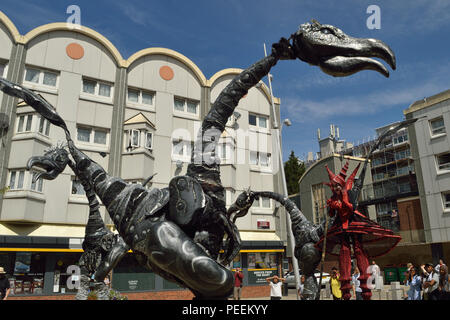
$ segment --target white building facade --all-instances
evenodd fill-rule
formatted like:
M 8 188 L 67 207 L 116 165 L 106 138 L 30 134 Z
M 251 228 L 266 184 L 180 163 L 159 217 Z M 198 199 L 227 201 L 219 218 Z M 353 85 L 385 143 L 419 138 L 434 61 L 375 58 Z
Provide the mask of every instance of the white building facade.
M 157 172 L 151 183 L 151 188 L 165 188 L 173 176 L 185 174 L 193 143 L 202 120 L 221 91 L 241 69 L 223 69 L 208 79 L 190 59 L 175 51 L 163 48 L 148 48 L 140 51 L 125 60 L 115 46 L 104 36 L 86 27 L 73 28 L 65 23 L 54 23 L 38 27 L 22 36 L 7 16 L 0 11 L 0 76 L 34 90 L 51 103 L 66 122 L 77 147 L 105 168 L 108 173 L 133 183 L 141 183 Z M 81 253 L 81 244 L 89 211 L 82 187 L 68 167 L 56 180 L 32 182 L 33 171 L 25 170 L 28 159 L 65 140 L 63 131 L 49 123 L 23 102 L 0 93 L 1 112 L 9 121 L 9 127 L 1 132 L 0 163 L 0 263 L 16 283 L 15 294 L 56 294 L 67 293 L 71 290 L 65 284 L 67 266 L 75 263 Z M 260 86 L 252 88 L 239 104 L 236 110 L 240 116 L 231 117 L 216 151 L 221 160 L 221 178 L 226 191 L 226 204 L 231 205 L 239 193 L 246 189 L 282 192 L 282 181 L 277 162 L 278 156 L 272 125 L 275 116 L 279 124 L 280 99 L 274 98 L 276 114 L 272 112 L 270 92 L 262 81 Z M 258 284 L 258 277 L 250 273 L 263 269 L 271 273 L 278 271 L 286 243 L 285 216 L 272 200 L 263 198 L 254 204 L 248 215 L 237 222 L 244 243 L 242 251 L 233 264 L 248 271 L 247 284 Z M 127 287 L 125 280 L 116 282 L 117 288 L 124 291 L 173 289 L 172 285 L 152 274 L 144 285 Z M 101 212 L 105 222 L 114 229 L 103 206 Z M 18 261 L 25 266 L 25 272 L 19 272 L 16 266 Z M 122 280 L 133 276 L 124 273 Z

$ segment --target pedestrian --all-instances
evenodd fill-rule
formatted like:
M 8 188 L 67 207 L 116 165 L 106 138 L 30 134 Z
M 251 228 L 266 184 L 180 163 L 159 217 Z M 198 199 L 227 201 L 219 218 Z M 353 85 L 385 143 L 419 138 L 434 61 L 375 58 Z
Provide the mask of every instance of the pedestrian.
M 428 263 L 423 266 L 426 272 L 427 276 L 425 282 L 423 283 L 424 295 L 426 292 L 426 296 L 428 300 L 437 300 L 438 298 L 438 294 L 437 290 L 439 285 L 439 275 L 435 270 L 432 264 Z
M 104 280 L 105 285 L 109 288 L 111 288 L 110 275 L 107 275 Z
M 406 281 L 406 285 L 410 287 L 407 293 L 407 300 L 421 300 L 422 280 L 418 273 L 418 269 L 413 266 L 408 269 L 409 270 Z
M 7 300 L 8 296 L 10 292 L 10 285 L 9 281 L 6 276 L 6 272 L 5 272 L 3 267 L 0 267 L 0 300 Z
M 244 276 L 240 268 L 236 268 L 234 275 L 235 282 L 234 287 L 233 301 L 234 300 L 241 300 L 241 294 L 243 283 Z
M 298 291 L 298 295 L 300 299 L 303 299 L 303 293 L 305 281 L 305 275 L 302 275 L 300 279 L 300 285 Z
M 405 272 L 405 277 L 403 281 L 403 284 L 407 286 L 408 279 L 410 278 L 411 269 L 413 268 L 413 264 L 410 262 L 411 263 L 407 263 L 407 270 Z M 404 292 L 403 297 L 404 300 L 408 300 L 409 297 L 408 292 Z M 418 274 L 415 275 L 419 276 Z
M 445 263 L 444 263 L 443 259 L 439 259 L 439 263 L 435 266 L 435 271 L 439 273 L 440 267 L 442 266 L 446 267 Z
M 378 277 L 380 276 L 380 267 L 376 264 L 375 260 L 372 260 L 371 264 L 369 267 L 368 273 L 371 274 L 372 283 L 372 288 L 374 288 L 377 282 L 376 282 Z
M 330 282 L 333 299 L 334 300 L 341 300 L 342 298 L 342 293 L 340 287 L 340 282 L 339 280 L 340 276 L 338 271 L 336 267 L 333 267 L 332 269 Z
M 271 301 L 272 300 L 281 300 L 282 298 L 282 285 L 285 280 L 285 278 L 281 278 L 276 275 L 275 276 L 266 278 L 266 280 L 269 284 L 271 289 L 270 294 Z
M 355 267 L 352 277 L 352 280 L 353 294 L 356 298 L 356 300 L 363 300 L 362 294 L 362 290 L 360 287 L 360 283 L 359 279 L 360 275 L 360 272 L 358 268 L 359 267 Z
M 436 289 L 437 300 L 448 300 L 449 298 L 448 285 L 449 287 L 448 275 L 448 271 L 447 266 L 443 265 L 441 265 L 439 269 L 439 284 L 437 290 Z

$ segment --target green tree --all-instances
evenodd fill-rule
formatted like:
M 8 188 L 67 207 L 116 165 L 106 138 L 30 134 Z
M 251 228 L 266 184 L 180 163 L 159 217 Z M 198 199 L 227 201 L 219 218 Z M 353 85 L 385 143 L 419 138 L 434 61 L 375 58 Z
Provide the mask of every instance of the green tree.
M 285 175 L 286 179 L 288 194 L 289 195 L 295 194 L 299 192 L 299 180 L 305 171 L 305 167 L 304 163 L 300 161 L 293 151 L 291 151 L 289 158 L 284 164 Z

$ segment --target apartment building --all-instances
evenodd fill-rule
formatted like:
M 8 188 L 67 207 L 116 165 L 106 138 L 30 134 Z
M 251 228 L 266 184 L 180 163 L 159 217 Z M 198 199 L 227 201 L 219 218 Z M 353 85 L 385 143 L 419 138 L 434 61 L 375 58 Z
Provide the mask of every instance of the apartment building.
M 208 80 L 194 62 L 178 52 L 163 48 L 146 48 L 125 59 L 108 39 L 90 28 L 62 23 L 56 23 L 40 26 L 22 36 L 7 16 L 0 11 L 0 75 L 35 91 L 51 103 L 66 122 L 77 147 L 105 168 L 109 174 L 120 177 L 132 183 L 142 183 L 150 176 L 156 173 L 149 186 L 153 188 L 165 188 L 173 176 L 185 174 L 193 143 L 202 120 L 221 91 L 241 69 L 221 69 Z M 81 246 L 89 210 L 83 189 L 69 167 L 56 180 L 31 182 L 36 171 L 26 171 L 26 163 L 30 157 L 43 154 L 45 150 L 65 140 L 63 131 L 49 123 L 24 102 L 0 93 L 1 112 L 9 121 L 6 130 L 1 131 L 0 160 L 0 265 L 4 267 L 10 277 L 14 295 L 45 295 L 74 293 L 67 283 L 67 267 L 77 263 L 82 251 Z M 226 191 L 226 206 L 231 205 L 239 193 L 246 189 L 282 192 L 282 178 L 278 169 L 276 143 L 272 124 L 275 117 L 279 120 L 280 99 L 274 97 L 275 115 L 272 110 L 270 92 L 262 81 L 242 99 L 220 140 L 217 154 L 221 162 L 221 178 Z M 248 215 L 237 221 L 244 246 L 231 267 L 242 267 L 246 274 L 246 285 L 256 285 L 264 283 L 262 279 L 277 272 L 281 266 L 286 244 L 285 215 L 271 199 L 262 198 L 253 205 Z M 124 292 L 163 291 L 177 289 L 175 285 L 138 266 L 131 254 L 113 271 L 112 286 Z M 106 223 L 115 230 L 103 205 L 100 210 Z
M 411 152 L 416 168 L 417 180 L 426 242 L 430 247 L 431 254 L 434 262 L 442 258 L 447 262 L 450 258 L 450 141 L 447 134 L 450 122 L 450 89 L 412 103 L 404 112 L 406 119 L 418 119 L 409 129 L 411 144 Z

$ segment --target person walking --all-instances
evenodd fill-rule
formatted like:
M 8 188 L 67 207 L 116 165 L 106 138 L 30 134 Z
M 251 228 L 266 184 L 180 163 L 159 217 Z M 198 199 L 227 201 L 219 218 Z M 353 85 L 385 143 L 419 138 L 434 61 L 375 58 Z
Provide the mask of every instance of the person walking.
M 10 292 L 10 285 L 9 281 L 6 276 L 6 272 L 5 272 L 3 267 L 0 267 L 0 300 L 7 300 L 8 296 Z
M 371 275 L 371 289 L 375 288 L 376 284 L 378 280 L 377 280 L 380 275 L 380 267 L 376 264 L 375 260 L 372 260 L 371 264 L 369 267 L 368 273 Z
M 427 300 L 438 300 L 438 296 L 439 292 L 437 291 L 439 284 L 439 275 L 435 270 L 432 264 L 430 263 L 425 264 L 427 265 L 422 266 L 422 270 L 425 269 L 424 271 L 426 272 L 427 276 L 425 282 L 423 283 L 424 295 L 426 292 L 426 296 Z
M 282 298 L 282 286 L 283 282 L 287 279 L 281 278 L 276 275 L 275 276 L 266 278 L 266 280 L 269 284 L 271 289 L 270 294 L 271 301 L 272 300 L 281 300 Z
M 446 266 L 443 260 L 444 259 L 439 259 L 439 263 L 435 266 L 435 271 L 439 273 L 441 266 L 447 267 Z
M 436 290 L 437 300 L 449 300 L 449 295 L 448 288 L 449 284 L 448 277 L 448 271 L 447 266 L 443 265 L 441 265 L 439 271 L 439 284 L 437 289 Z
M 333 299 L 334 300 L 341 300 L 342 298 L 342 293 L 340 287 L 340 283 L 339 278 L 340 276 L 338 271 L 336 267 L 333 267 L 332 269 L 330 281 L 331 288 Z
M 358 267 L 355 267 L 354 272 L 352 276 L 352 280 L 353 294 L 356 298 L 356 300 L 363 300 L 362 294 L 362 290 L 360 287 L 360 283 L 359 279 L 360 275 L 360 271 L 359 271 Z
M 298 291 L 298 295 L 300 299 L 303 299 L 303 293 L 305 281 L 305 277 L 303 274 L 300 279 L 300 285 Z
M 406 285 L 410 287 L 407 293 L 407 300 L 421 300 L 422 280 L 418 273 L 417 269 L 413 266 L 408 269 L 409 270 L 406 281 Z
M 405 277 L 403 281 L 403 284 L 406 286 L 408 286 L 407 282 L 410 277 L 410 273 L 412 268 L 413 268 L 413 264 L 410 262 L 406 264 L 407 268 L 407 269 L 405 273 Z M 409 294 L 408 296 L 408 292 L 404 292 L 403 297 L 404 300 L 408 300 Z
M 235 282 L 234 287 L 233 301 L 234 300 L 241 300 L 241 294 L 243 283 L 244 276 L 240 268 L 236 268 L 234 275 Z

